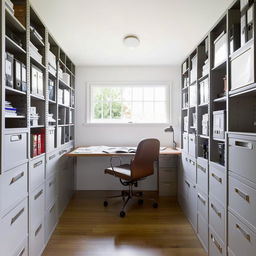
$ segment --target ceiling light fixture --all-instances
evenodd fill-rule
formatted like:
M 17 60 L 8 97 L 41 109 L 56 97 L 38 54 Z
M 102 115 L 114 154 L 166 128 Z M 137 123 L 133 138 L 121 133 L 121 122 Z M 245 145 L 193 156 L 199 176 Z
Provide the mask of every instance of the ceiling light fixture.
M 137 48 L 139 46 L 140 42 L 139 38 L 135 35 L 128 35 L 124 37 L 123 42 L 125 46 L 131 49 Z

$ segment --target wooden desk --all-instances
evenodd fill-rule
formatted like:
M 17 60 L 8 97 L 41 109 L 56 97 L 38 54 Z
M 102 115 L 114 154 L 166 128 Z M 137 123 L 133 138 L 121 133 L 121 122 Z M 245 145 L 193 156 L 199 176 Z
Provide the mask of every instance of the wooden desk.
M 78 147 L 72 151 L 68 153 L 65 154 L 66 156 L 71 157 L 119 157 L 131 157 L 135 155 L 135 153 L 106 153 L 102 151 L 103 147 L 100 146 L 96 147 Z M 160 151 L 160 159 L 162 155 L 162 157 L 172 156 L 177 156 L 181 154 L 181 152 L 180 150 L 176 150 L 167 147 L 166 149 Z M 156 167 L 157 171 L 157 191 L 159 194 L 159 187 L 160 181 L 159 177 L 160 169 L 159 161 L 158 159 Z

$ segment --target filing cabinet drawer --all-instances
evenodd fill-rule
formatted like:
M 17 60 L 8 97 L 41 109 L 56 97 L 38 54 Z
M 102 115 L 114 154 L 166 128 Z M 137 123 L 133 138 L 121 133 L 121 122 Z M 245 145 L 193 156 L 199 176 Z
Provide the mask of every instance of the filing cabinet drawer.
M 0 241 L 1 255 L 8 256 L 13 256 L 16 252 L 17 248 L 16 246 L 26 239 L 28 232 L 27 228 L 28 226 L 27 220 L 28 216 L 27 209 L 27 199 L 25 199 L 10 212 L 0 220 Z
M 194 156 L 192 157 L 196 157 L 196 138 L 195 134 L 189 134 L 189 144 L 188 142 L 189 146 L 189 155 Z
M 245 225 L 234 216 L 230 213 L 229 212 L 228 219 L 228 245 L 234 256 L 246 255 L 247 256 L 255 256 L 256 246 L 256 234 L 253 232 Z
M 229 205 L 230 209 L 231 209 L 242 217 L 246 220 L 252 225 L 256 228 L 256 190 L 255 190 L 248 186 L 233 178 L 234 177 L 229 177 Z
M 183 151 L 186 153 L 190 152 L 189 151 L 189 142 L 188 133 L 183 133 Z
M 197 233 L 200 240 L 203 246 L 206 250 L 207 252 L 208 250 L 208 232 L 209 234 L 208 227 L 208 223 L 199 215 L 198 214 L 197 227 Z
M 29 255 L 28 250 L 28 241 L 26 238 L 25 240 L 20 247 L 16 252 L 14 255 L 17 256 L 27 256 Z
M 25 197 L 27 196 L 27 164 L 23 164 L 7 172 L 3 173 L 0 179 L 0 192 L 1 190 L 0 197 L 1 211 L 5 211 L 11 207 L 16 203 L 17 203 Z
M 56 175 L 53 175 L 53 176 L 49 178 L 46 182 L 46 208 L 47 208 L 56 200 L 58 191 L 57 184 L 57 179 Z
M 51 176 L 55 173 L 57 172 L 59 156 L 58 151 L 55 151 L 46 155 L 46 178 L 50 177 Z
M 210 227 L 209 238 L 209 256 L 225 256 L 226 254 L 226 250 L 223 242 L 211 228 Z
M 164 156 L 160 156 L 159 163 L 160 170 L 162 168 L 169 168 L 167 169 L 176 168 L 177 166 L 177 160 L 178 162 L 177 156 L 169 156 L 171 157 Z
M 188 167 L 188 163 L 189 159 L 187 154 L 186 153 L 182 153 L 181 163 L 183 171 L 185 172 Z
M 42 186 L 41 186 L 31 193 L 30 192 L 29 201 L 29 209 L 30 225 L 30 229 L 34 229 L 37 224 L 38 226 L 38 222 L 42 219 L 44 215 L 45 205 L 45 189 L 43 184 Z
M 214 199 L 213 198 L 209 198 L 209 224 L 215 231 L 222 240 L 223 242 L 225 239 L 225 210 L 223 206 Z
M 42 220 L 30 231 L 29 242 L 29 255 L 32 256 L 36 256 L 41 255 L 42 252 L 44 248 L 44 234 L 45 236 L 44 221 Z
M 6 134 L 4 140 L 4 171 L 8 170 L 21 164 L 25 162 L 28 157 L 27 152 L 27 133 L 15 133 L 11 134 Z
M 188 158 L 188 164 L 186 169 L 185 170 L 185 175 L 194 183 L 196 183 L 196 159 L 190 156 Z
M 253 141 L 253 137 L 247 136 L 242 136 L 230 137 L 235 135 L 230 135 L 229 140 L 229 170 L 239 175 L 252 181 L 256 182 L 256 174 L 255 170 L 256 162 L 256 141 L 255 136 Z
M 208 164 L 206 159 L 197 158 L 197 185 L 203 192 L 207 194 L 208 192 Z
M 43 156 L 39 158 L 37 158 L 35 159 L 30 162 L 29 179 L 29 185 L 30 191 L 33 191 L 36 187 L 40 185 L 44 182 L 45 172 L 45 157 Z
M 224 205 L 225 205 L 226 183 L 225 169 L 219 169 L 215 167 L 211 166 L 210 165 L 209 172 L 209 189 L 210 195 L 214 196 L 216 198 Z M 219 168 L 221 168 L 220 166 Z
M 204 220 L 208 222 L 208 200 L 207 196 L 199 191 L 197 191 L 197 211 Z
M 45 243 L 47 243 L 57 223 L 57 206 L 56 201 L 55 203 L 51 205 L 51 207 L 47 210 L 46 214 L 45 227 Z

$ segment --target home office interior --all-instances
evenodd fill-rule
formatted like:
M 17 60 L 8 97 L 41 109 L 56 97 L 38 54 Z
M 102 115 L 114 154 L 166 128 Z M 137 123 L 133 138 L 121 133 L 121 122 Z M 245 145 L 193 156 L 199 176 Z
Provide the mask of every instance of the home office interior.
M 1 50 L 0 75 L 1 80 L 0 193 L 0 255 L 7 256 L 137 256 L 255 256 L 256 246 L 256 129 L 255 18 L 256 4 L 255 0 L 153 0 L 147 1 L 93 0 L 0 0 Z

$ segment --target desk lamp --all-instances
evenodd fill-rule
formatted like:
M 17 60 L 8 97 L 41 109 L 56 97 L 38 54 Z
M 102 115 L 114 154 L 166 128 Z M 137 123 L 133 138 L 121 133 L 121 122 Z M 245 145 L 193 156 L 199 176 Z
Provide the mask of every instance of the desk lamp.
M 172 134 L 172 143 L 173 149 L 176 149 L 176 142 L 174 140 L 174 130 L 172 125 L 169 126 L 171 127 L 165 128 L 165 130 L 163 131 L 167 132 L 171 132 Z

